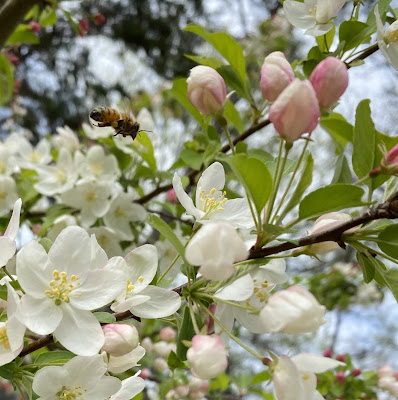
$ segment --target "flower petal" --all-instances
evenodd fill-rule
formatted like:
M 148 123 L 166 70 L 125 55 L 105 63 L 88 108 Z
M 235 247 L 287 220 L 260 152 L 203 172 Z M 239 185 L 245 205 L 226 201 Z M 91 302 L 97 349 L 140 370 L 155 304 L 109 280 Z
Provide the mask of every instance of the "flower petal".
M 297 1 L 285 0 L 283 7 L 287 18 L 290 23 L 296 27 L 299 28 L 307 29 L 315 25 L 316 21 L 315 16 L 310 14 L 308 5 L 305 3 L 301 3 Z
M 8 237 L 7 236 L 3 236 L 1 237 L 0 238 L 0 267 L 5 266 L 10 259 L 12 258 L 15 253 L 16 249 L 16 243 Z
M 215 212 L 210 216 L 210 220 L 223 221 L 227 222 L 236 228 L 246 228 L 248 229 L 254 226 L 253 218 L 246 198 L 237 198 L 235 199 L 231 199 L 226 201 L 223 205 L 224 210 Z M 204 220 L 200 222 L 206 223 Z
M 291 359 L 300 371 L 304 373 L 307 372 L 318 373 L 322 373 L 330 369 L 336 368 L 336 367 L 345 365 L 345 363 L 332 359 L 333 358 L 324 357 L 307 353 L 301 353 L 291 358 Z
M 293 362 L 289 357 L 285 356 L 281 356 L 278 361 L 273 373 L 274 393 L 277 400 L 306 400 L 304 390 L 302 383 L 301 377 L 297 368 Z
M 76 309 L 68 305 L 64 304 L 62 305 L 63 313 L 63 318 L 57 329 L 54 332 L 55 336 L 64 347 L 78 355 L 91 356 L 97 354 L 104 343 L 104 334 L 98 321 L 94 315 L 90 312 Z
M 141 378 L 137 376 L 139 372 L 133 376 L 122 381 L 122 388 L 114 395 L 109 400 L 129 400 L 135 397 L 139 393 L 143 391 L 145 387 L 145 381 Z
M 84 400 L 105 400 L 109 399 L 112 395 L 116 394 L 121 388 L 121 382 L 118 378 L 109 376 L 103 376 L 99 381 L 95 387 L 84 394 Z
M 118 301 L 114 303 L 111 307 L 112 311 L 119 312 L 124 312 L 128 310 L 132 310 L 136 305 L 139 305 L 146 302 L 150 300 L 150 296 L 149 296 L 138 294 L 124 300 Z
M 62 367 L 56 366 L 48 366 L 37 371 L 34 378 L 32 387 L 34 392 L 45 399 L 50 398 L 54 398 L 56 394 L 62 387 L 68 379 L 68 373 L 66 369 Z M 51 385 L 48 384 L 51 382 Z
M 117 374 L 124 372 L 129 369 L 137 366 L 139 361 L 145 354 L 145 350 L 140 344 L 137 348 L 123 356 L 119 357 L 110 356 L 108 363 L 108 370 L 110 373 Z
M 142 318 L 149 318 L 147 319 L 160 318 L 165 317 L 171 315 L 179 309 L 181 305 L 181 298 L 176 292 L 154 286 L 149 286 L 140 293 L 144 295 L 150 296 L 150 300 L 146 301 L 146 302 L 139 305 L 133 307 L 130 311 L 135 315 Z
M 105 374 L 107 370 L 107 366 L 103 359 L 101 355 L 97 354 L 89 357 L 82 356 L 78 356 L 73 358 L 66 363 L 63 368 L 68 372 L 68 380 L 75 385 L 79 385 L 90 388 L 95 386 L 100 381 L 101 377 Z
M 217 298 L 225 300 L 243 301 L 251 297 L 252 293 L 253 295 L 254 285 L 253 280 L 250 274 L 246 274 L 229 285 L 226 286 L 217 291 L 214 296 Z
M 193 201 L 189 195 L 185 192 L 182 186 L 181 178 L 179 177 L 177 173 L 175 173 L 173 179 L 173 187 L 175 191 L 177 197 L 182 206 L 184 207 L 187 213 L 187 214 L 191 215 L 196 219 L 200 219 L 204 214 L 204 212 L 200 210 L 195 207 Z
M 196 197 L 195 202 L 196 206 L 199 207 L 200 201 L 200 195 L 203 190 L 208 193 L 214 188 L 219 191 L 223 189 L 225 185 L 225 173 L 224 168 L 220 162 L 214 162 L 204 171 L 198 181 L 196 193 Z
M 13 241 L 14 241 L 17 235 L 19 227 L 20 221 L 20 215 L 22 203 L 22 200 L 19 198 L 15 203 L 13 209 L 12 215 L 4 235 L 11 239 Z

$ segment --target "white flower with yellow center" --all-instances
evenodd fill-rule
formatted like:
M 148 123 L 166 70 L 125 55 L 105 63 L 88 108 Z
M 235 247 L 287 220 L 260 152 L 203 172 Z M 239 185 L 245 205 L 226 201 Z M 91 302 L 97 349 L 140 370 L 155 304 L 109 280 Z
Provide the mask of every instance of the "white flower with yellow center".
M 114 182 L 120 175 L 117 159 L 113 154 L 106 155 L 102 146 L 94 145 L 88 149 L 86 156 L 85 156 L 79 151 L 75 153 L 75 161 L 79 174 L 85 178 L 91 178 L 105 181 Z
M 31 144 L 27 139 L 17 134 L 13 134 L 5 144 L 10 147 L 15 149 L 15 151 L 19 156 L 17 161 L 19 166 L 24 168 L 31 169 L 35 169 L 39 165 L 46 165 L 50 163 L 53 159 L 50 152 L 51 150 L 51 146 L 47 139 L 42 139 L 34 148 Z
M 16 184 L 13 178 L 6 176 L 0 175 L 0 216 L 7 215 L 12 208 L 15 202 L 17 201 L 18 197 Z
M 398 21 L 395 21 L 385 30 L 379 14 L 378 4 L 376 4 L 374 12 L 375 14 L 377 26 L 377 40 L 379 48 L 386 59 L 397 71 L 398 69 Z
M 218 162 L 213 162 L 203 173 L 197 184 L 195 206 L 190 196 L 183 189 L 181 180 L 177 173 L 174 174 L 173 182 L 173 186 L 178 199 L 188 214 L 193 216 L 197 222 L 205 223 L 209 220 L 218 220 L 227 222 L 236 228 L 251 228 L 254 224 L 247 200 L 243 198 L 227 199 L 223 190 L 225 183 L 225 173 L 222 164 Z
M 111 309 L 116 312 L 123 312 L 128 310 L 136 316 L 143 318 L 160 318 L 168 316 L 174 313 L 180 308 L 181 302 L 180 296 L 175 292 L 151 285 L 149 285 L 156 274 L 158 263 L 158 259 L 156 247 L 152 245 L 143 245 L 133 250 L 126 255 L 125 260 L 127 264 L 127 278 L 124 282 L 124 289 L 117 298 Z
M 35 167 L 38 174 L 38 181 L 33 187 L 40 193 L 49 196 L 54 196 L 52 195 L 63 193 L 72 188 L 76 181 L 78 176 L 76 168 L 73 162 L 71 153 L 65 148 L 61 148 L 59 152 L 58 159 L 55 165 L 48 166 L 44 165 Z
M 19 303 L 19 297 L 15 291 L 8 282 L 6 282 L 7 290 L 7 320 L 0 323 L 0 366 L 4 365 L 14 360 L 23 349 L 24 340 L 25 327 L 16 317 L 17 308 Z
M 84 179 L 85 180 L 79 180 L 75 187 L 66 192 L 61 194 L 61 201 L 69 206 L 74 207 L 80 210 L 80 222 L 84 227 L 88 227 L 95 223 L 97 218 L 104 216 L 108 210 L 110 205 L 111 190 L 111 185 L 106 182 L 102 182 Z
M 298 28 L 306 29 L 305 34 L 316 36 L 320 36 L 326 34 L 334 25 L 329 21 L 336 16 L 347 0 L 305 0 L 302 2 L 291 0 L 286 0 L 283 4 L 284 12 L 285 10 L 286 17 L 291 24 Z
M 74 132 L 67 126 L 57 128 L 57 135 L 52 136 L 52 140 L 56 148 L 60 149 L 63 148 L 69 149 L 68 150 L 73 153 L 80 148 L 80 143 L 78 138 Z
M 61 367 L 59 366 L 50 366 L 42 368 L 36 374 L 34 378 L 32 387 L 35 393 L 39 396 L 38 400 L 106 400 L 120 391 L 122 385 L 120 380 L 116 377 L 106 376 L 107 366 L 100 355 L 95 355 L 91 357 L 86 357 L 78 356 L 73 358 Z
M 118 294 L 122 292 L 125 286 L 126 263 L 122 257 L 115 257 L 108 260 L 105 252 L 98 244 L 94 235 L 90 237 L 84 229 L 76 226 L 70 226 L 62 231 L 58 236 L 47 254 L 44 248 L 36 241 L 32 241 L 22 248 L 17 255 L 16 265 L 18 280 L 26 294 L 22 297 L 18 317 L 31 331 L 43 335 L 53 333 L 63 346 L 76 354 L 83 355 L 92 355 L 97 353 L 104 343 L 104 334 L 98 321 L 90 311 L 104 306 L 114 300 Z
M 137 196 L 134 192 L 127 192 L 127 193 L 119 191 L 112 200 L 108 211 L 103 218 L 105 225 L 116 232 L 121 239 L 126 240 L 130 240 L 134 238 L 134 236 L 131 231 L 130 223 L 134 222 L 145 221 L 147 217 L 147 212 L 143 206 L 134 202 Z

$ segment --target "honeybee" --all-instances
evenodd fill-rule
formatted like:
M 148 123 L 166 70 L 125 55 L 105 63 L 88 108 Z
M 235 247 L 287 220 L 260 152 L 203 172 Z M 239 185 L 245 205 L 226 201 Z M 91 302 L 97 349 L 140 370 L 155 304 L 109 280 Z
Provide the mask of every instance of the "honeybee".
M 125 112 L 120 112 L 114 108 L 108 107 L 98 107 L 90 112 L 90 118 L 97 122 L 99 124 L 93 126 L 104 127 L 112 127 L 117 132 L 112 136 L 116 136 L 120 134 L 124 137 L 131 136 L 134 141 L 137 135 L 140 131 L 140 125 L 129 113 Z

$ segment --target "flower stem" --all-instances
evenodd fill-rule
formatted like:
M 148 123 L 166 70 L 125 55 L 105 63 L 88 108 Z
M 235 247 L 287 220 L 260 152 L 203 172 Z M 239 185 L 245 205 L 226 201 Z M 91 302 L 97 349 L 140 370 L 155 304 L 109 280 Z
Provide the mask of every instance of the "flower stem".
M 181 256 L 178 254 L 177 253 L 176 257 L 175 257 L 170 265 L 163 273 L 159 278 L 157 282 L 157 284 L 162 280 L 175 264 L 179 258 Z
M 214 296 L 206 294 L 200 294 L 200 297 L 206 297 L 215 301 L 221 302 L 231 306 L 247 310 L 253 312 L 258 312 L 259 310 L 258 308 L 251 306 L 247 306 L 243 304 L 237 303 L 236 302 L 223 299 L 219 298 L 216 296 Z
M 246 345 L 237 337 L 229 331 L 213 313 L 208 309 L 202 305 L 202 308 L 205 312 L 209 314 L 209 315 L 226 334 L 239 345 L 255 357 L 262 361 L 263 357 Z
M 192 321 L 192 322 L 194 329 L 196 335 L 200 335 L 200 331 L 198 327 L 194 312 L 192 306 L 192 301 L 189 297 L 187 300 L 187 302 L 188 306 Z
M 231 151 L 235 155 L 236 153 L 233 142 L 228 129 L 226 120 L 223 118 L 221 122 L 222 127 L 229 143 Z
M 17 282 L 13 277 L 8 271 L 4 265 L 3 269 L 4 273 L 10 278 L 11 282 L 15 282 L 13 283 Z M 25 294 L 24 290 L 21 287 L 20 289 L 23 294 Z
M 361 184 L 366 181 L 366 180 L 370 178 L 369 175 L 367 175 L 365 176 L 354 183 L 352 184 L 356 186 Z

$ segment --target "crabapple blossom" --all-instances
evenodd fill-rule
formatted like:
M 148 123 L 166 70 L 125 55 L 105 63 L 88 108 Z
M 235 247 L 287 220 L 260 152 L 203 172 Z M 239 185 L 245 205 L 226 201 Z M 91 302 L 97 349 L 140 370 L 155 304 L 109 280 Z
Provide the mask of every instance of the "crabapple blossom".
M 49 196 L 62 193 L 72 189 L 78 178 L 78 173 L 72 158 L 70 151 L 66 148 L 61 148 L 59 152 L 58 159 L 55 165 L 40 165 L 35 168 L 38 174 L 38 181 L 33 187 L 40 193 Z
M 267 304 L 260 313 L 260 318 L 266 332 L 281 332 L 291 334 L 297 334 L 315 331 L 326 322 L 324 318 L 326 307 L 319 304 L 315 297 L 309 291 L 298 285 L 294 285 L 285 290 L 282 290 L 271 295 Z
M 119 324 L 108 324 L 102 327 L 104 334 L 105 338 L 105 342 L 103 346 L 102 345 L 102 350 L 106 352 L 110 355 L 118 357 L 122 356 L 132 351 L 137 347 L 139 343 L 139 339 L 138 332 L 135 326 L 131 324 L 125 323 Z
M 181 302 L 180 296 L 175 292 L 155 286 L 149 285 L 152 281 L 157 271 L 158 260 L 156 247 L 148 244 L 139 247 L 131 251 L 124 257 L 127 264 L 127 273 L 124 279 L 124 288 L 117 297 L 111 308 L 114 312 L 124 312 L 128 310 L 136 316 L 149 319 L 166 317 L 174 313 L 180 308 Z
M 378 4 L 376 4 L 374 11 L 376 19 L 377 29 L 377 40 L 379 48 L 386 59 L 391 66 L 398 71 L 398 21 L 395 21 L 385 30 L 379 13 Z
M 34 148 L 31 144 L 27 139 L 16 134 L 10 136 L 7 142 L 7 146 L 10 146 L 14 148 L 16 153 L 19 157 L 18 158 L 18 166 L 28 169 L 35 169 L 39 165 L 47 165 L 52 161 L 52 157 L 50 152 L 51 146 L 47 139 L 41 139 L 38 144 Z
M 10 219 L 9 223 L 3 236 L 0 236 L 0 267 L 5 266 L 10 259 L 14 256 L 16 249 L 16 244 L 15 240 L 18 232 L 20 220 L 20 213 L 22 204 L 22 200 L 18 199 L 14 204 L 12 215 Z
M 305 133 L 310 133 L 317 127 L 320 114 L 320 110 L 315 91 L 309 81 L 302 81 L 296 78 L 282 92 L 270 108 L 269 115 L 269 119 L 273 124 L 278 133 L 288 142 L 292 142 L 298 139 Z
M 74 132 L 67 126 L 62 127 L 56 127 L 57 135 L 52 136 L 52 142 L 54 143 L 55 147 L 59 149 L 64 148 L 68 149 L 72 153 L 73 153 L 80 148 L 80 143 L 78 138 Z
M 105 400 L 115 394 L 121 389 L 122 385 L 118 378 L 104 375 L 108 368 L 100 355 L 94 355 L 90 357 L 76 356 L 62 366 L 48 366 L 41 369 L 37 372 L 33 380 L 33 389 L 36 394 L 41 397 L 37 400 L 44 400 L 81 398 L 84 392 L 84 400 Z
M 261 70 L 261 77 L 260 84 L 264 98 L 271 102 L 275 101 L 279 94 L 294 80 L 294 73 L 290 64 L 283 53 L 279 51 L 275 51 L 265 57 Z
M 200 229 L 186 247 L 186 258 L 189 263 L 200 266 L 200 272 L 204 278 L 216 281 L 226 279 L 234 273 L 235 269 L 233 263 L 244 260 L 248 257 L 248 252 L 244 243 L 236 231 L 230 224 L 219 221 L 214 221 L 208 223 Z
M 203 172 L 197 184 L 196 193 L 195 206 L 190 196 L 183 190 L 181 179 L 176 172 L 173 178 L 173 186 L 178 199 L 188 214 L 193 216 L 197 222 L 204 224 L 209 220 L 219 220 L 229 222 L 233 227 L 240 228 L 251 228 L 254 224 L 247 200 L 243 198 L 227 199 L 222 191 L 225 185 L 225 173 L 222 164 L 218 162 L 214 162 Z
M 18 170 L 17 163 L 14 155 L 11 153 L 9 148 L 3 144 L 0 144 L 0 174 L 9 176 Z
M 200 65 L 191 69 L 190 74 L 187 80 L 188 89 L 188 98 L 194 107 L 204 114 L 209 115 L 214 115 L 221 112 L 226 102 L 227 90 L 224 80 L 220 74 L 214 69 L 210 67 Z
M 317 400 L 323 399 L 321 395 L 316 389 L 317 382 L 315 373 L 321 373 L 345 364 L 333 359 L 306 353 L 302 353 L 293 357 L 281 356 L 272 365 L 272 377 L 274 385 L 274 394 L 277 400 Z
M 26 294 L 22 297 L 17 316 L 31 331 L 42 335 L 53 333 L 64 347 L 78 355 L 92 355 L 98 352 L 104 343 L 104 334 L 98 321 L 90 311 L 104 306 L 111 302 L 125 287 L 126 264 L 122 257 L 115 257 L 108 260 L 105 252 L 98 244 L 93 234 L 91 238 L 84 229 L 76 226 L 69 226 L 58 235 L 47 255 L 44 248 L 37 241 L 31 241 L 20 250 L 17 255 L 16 268 L 19 283 Z M 35 268 L 31 267 L 33 259 Z
M 192 339 L 192 347 L 187 350 L 187 359 L 191 366 L 191 373 L 195 376 L 202 379 L 210 379 L 217 376 L 226 370 L 228 364 L 227 353 L 221 338 L 217 335 L 213 334 L 214 335 L 195 335 Z
M 347 0 L 304 0 L 304 2 L 300 2 L 292 0 L 285 0 L 283 6 L 286 16 L 286 17 L 291 24 L 298 28 L 306 29 L 305 34 L 316 36 L 320 36 L 326 34 L 334 25 L 329 21 L 336 16 Z
M 139 366 L 138 362 L 145 354 L 145 350 L 142 346 L 138 345 L 134 350 L 123 355 L 118 357 L 110 355 L 105 352 L 100 353 L 107 365 L 107 369 L 110 373 L 115 374 L 120 374 L 134 367 Z
M 345 91 L 348 85 L 348 71 L 344 62 L 334 57 L 328 57 L 317 65 L 311 74 L 310 81 L 314 89 L 321 108 L 328 108 L 338 101 L 339 99 Z

